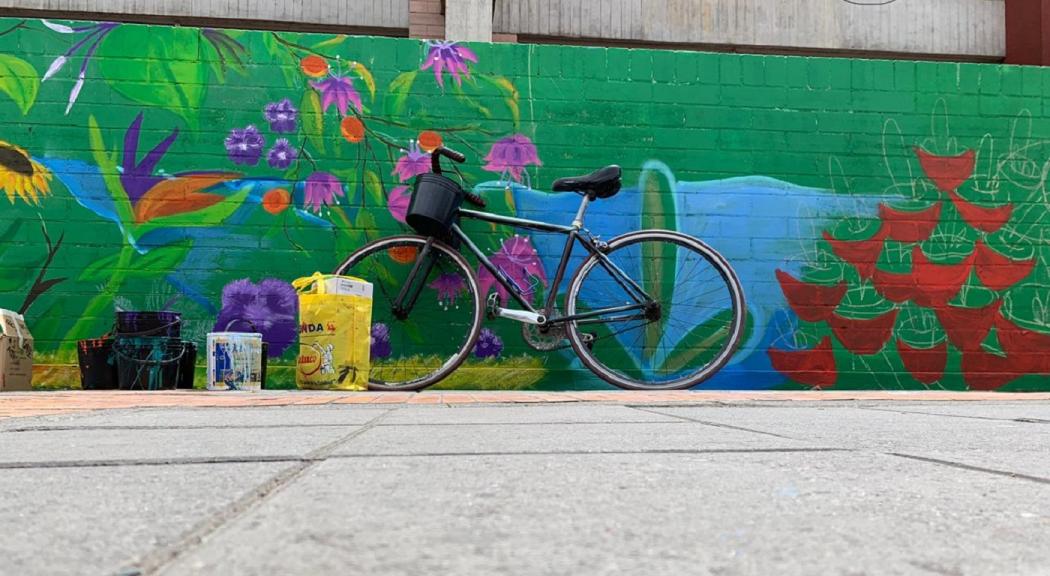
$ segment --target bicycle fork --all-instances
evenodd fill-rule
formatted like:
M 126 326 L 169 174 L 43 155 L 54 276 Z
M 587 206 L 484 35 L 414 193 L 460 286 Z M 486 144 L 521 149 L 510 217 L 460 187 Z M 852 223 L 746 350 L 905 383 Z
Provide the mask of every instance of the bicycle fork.
M 392 313 L 395 318 L 403 321 L 408 317 L 424 287 L 427 279 L 435 264 L 435 259 L 432 254 L 434 238 L 430 237 L 426 241 L 398 295 L 392 305 Z

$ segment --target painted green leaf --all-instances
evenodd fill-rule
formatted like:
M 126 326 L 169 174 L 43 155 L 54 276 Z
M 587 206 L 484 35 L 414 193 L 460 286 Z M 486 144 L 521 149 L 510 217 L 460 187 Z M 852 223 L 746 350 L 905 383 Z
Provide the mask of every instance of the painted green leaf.
M 30 281 L 37 271 L 38 265 L 31 261 L 25 261 L 21 262 L 5 262 L 0 268 L 0 292 L 12 292 L 17 290 Z
M 103 76 L 116 92 L 137 103 L 169 110 L 180 116 L 193 128 L 197 127 L 197 113 L 204 97 L 209 76 L 209 63 L 200 59 L 200 37 L 196 30 L 174 27 L 121 26 L 115 29 L 102 41 L 97 59 Z
M 325 153 L 325 146 L 323 134 L 324 130 L 324 117 L 322 111 L 320 98 L 317 92 L 313 90 L 306 90 L 301 105 L 303 128 L 307 139 L 319 153 Z
M 479 113 L 487 119 L 491 119 L 493 116 L 492 112 L 485 106 L 476 99 L 464 92 L 460 86 L 456 86 L 454 90 L 455 91 L 456 99 L 465 104 L 472 109 Z
M 695 327 L 679 341 L 673 350 L 664 360 L 660 368 L 669 372 L 677 371 L 686 368 L 695 369 L 712 361 L 722 349 L 731 333 L 732 309 L 727 309 L 705 322 Z M 751 327 L 752 319 L 750 314 L 746 320 L 743 341 L 746 341 L 747 335 Z
M 373 170 L 366 170 L 364 182 L 367 193 L 368 206 L 384 206 L 386 201 L 382 183 L 380 177 Z
M 150 277 L 167 274 L 184 260 L 192 247 L 192 241 L 188 240 L 156 248 L 144 255 L 138 255 L 133 259 L 124 275 L 129 278 L 135 278 Z M 79 281 L 103 281 L 108 279 L 113 272 L 120 259 L 120 254 L 115 254 L 111 256 L 94 262 L 86 268 L 79 277 Z
M 520 108 L 519 103 L 520 95 L 517 89 L 510 80 L 501 76 L 478 75 L 478 77 L 499 90 L 504 98 L 504 101 L 511 113 L 515 127 L 518 127 L 520 123 Z
M 409 95 L 413 84 L 418 74 L 418 70 L 413 70 L 399 75 L 391 82 L 388 88 L 384 104 L 384 113 L 388 116 L 395 116 L 402 111 Z
M 264 47 L 273 58 L 273 61 L 281 71 L 288 86 L 298 86 L 302 84 L 302 76 L 296 59 L 289 53 L 288 49 L 277 41 L 275 32 L 264 33 L 262 39 Z
M 8 54 L 0 54 L 0 92 L 4 92 L 16 103 L 23 115 L 27 114 L 32 107 L 36 99 L 41 81 L 39 75 L 32 65 L 24 60 Z
M 660 300 L 665 315 L 673 315 L 674 311 L 670 309 L 674 292 L 678 250 L 676 245 L 665 242 L 646 242 L 641 245 L 642 251 L 642 272 L 643 288 L 649 295 Z M 661 173 L 654 171 L 647 171 L 644 175 L 642 203 L 642 220 L 649 228 L 675 230 L 676 211 L 673 190 L 665 189 L 661 181 Z M 662 337 L 661 324 L 655 322 L 647 325 L 643 350 L 643 357 L 649 360 L 653 356 Z
M 114 203 L 116 213 L 122 222 L 128 223 L 133 221 L 133 212 L 131 204 L 120 180 L 120 173 L 117 167 L 117 154 L 115 150 L 111 152 L 107 149 L 98 123 L 93 115 L 88 118 L 89 130 L 89 141 L 94 159 L 103 176 L 107 191 Z

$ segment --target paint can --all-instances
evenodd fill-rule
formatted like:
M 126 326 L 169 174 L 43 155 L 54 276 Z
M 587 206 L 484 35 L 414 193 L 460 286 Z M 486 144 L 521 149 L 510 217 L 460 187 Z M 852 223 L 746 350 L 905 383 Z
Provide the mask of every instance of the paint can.
M 117 361 L 113 351 L 114 339 L 106 336 L 100 338 L 82 340 L 78 342 L 78 365 L 80 373 L 82 390 L 92 390 L 117 389 L 118 385 Z
M 122 337 L 117 339 L 113 347 L 117 362 L 119 388 L 123 390 L 165 390 L 176 389 L 180 380 L 181 361 L 185 354 L 185 347 L 182 342 L 176 339 L 160 337 Z
M 219 332 L 208 334 L 206 350 L 208 359 L 207 374 L 207 389 L 217 391 L 236 390 L 259 391 L 262 387 L 264 358 L 262 335 L 258 333 Z

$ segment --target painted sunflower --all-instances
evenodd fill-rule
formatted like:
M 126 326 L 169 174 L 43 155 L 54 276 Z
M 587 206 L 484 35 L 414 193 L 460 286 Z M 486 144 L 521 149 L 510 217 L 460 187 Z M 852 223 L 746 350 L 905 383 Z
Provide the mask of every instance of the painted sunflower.
M 52 176 L 46 167 L 33 160 L 25 150 L 19 147 L 0 140 L 0 191 L 4 191 L 12 205 L 17 197 L 27 203 L 39 204 L 39 198 L 50 193 L 50 181 Z

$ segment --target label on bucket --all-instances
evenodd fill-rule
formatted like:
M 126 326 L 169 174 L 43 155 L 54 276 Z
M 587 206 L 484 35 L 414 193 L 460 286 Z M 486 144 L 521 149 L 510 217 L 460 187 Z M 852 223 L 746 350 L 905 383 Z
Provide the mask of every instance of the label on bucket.
M 259 391 L 262 386 L 262 338 L 261 334 L 237 333 L 211 333 L 207 335 L 208 363 L 208 376 L 207 389 L 212 390 L 236 390 Z

